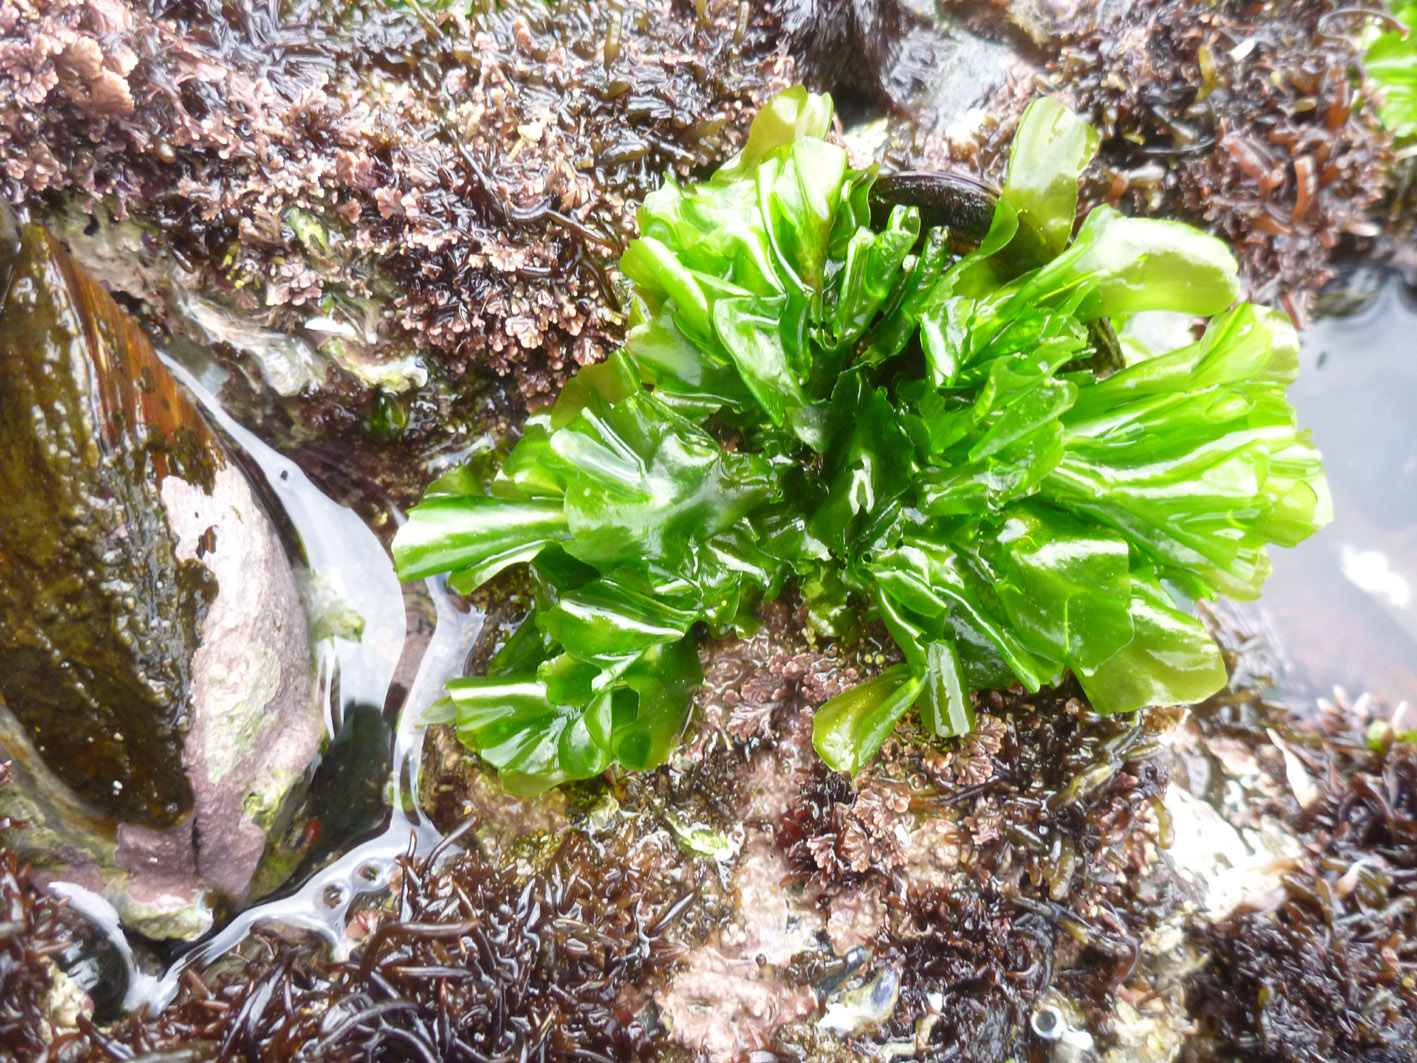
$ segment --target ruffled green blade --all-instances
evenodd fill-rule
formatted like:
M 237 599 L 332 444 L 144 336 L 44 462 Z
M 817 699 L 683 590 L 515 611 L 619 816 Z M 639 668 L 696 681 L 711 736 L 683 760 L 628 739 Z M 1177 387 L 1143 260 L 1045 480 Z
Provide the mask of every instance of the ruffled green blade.
M 1073 672 L 1101 712 L 1200 700 L 1226 681 L 1219 650 L 1188 610 L 1191 598 L 1256 596 L 1268 571 L 1267 546 L 1296 544 L 1328 520 L 1328 498 L 1318 457 L 1283 395 L 1298 369 L 1296 336 L 1284 315 L 1240 303 L 1235 259 L 1221 242 L 1181 223 L 1129 218 L 1101 207 L 1076 226 L 1077 180 L 1096 149 L 1096 134 L 1055 100 L 1037 100 L 1020 123 L 1006 186 L 982 244 L 962 256 L 946 229 L 923 230 L 917 209 L 897 204 L 878 231 L 869 220 L 873 170 L 853 171 L 828 134 L 831 101 L 796 88 L 774 98 L 755 122 L 744 150 L 705 183 L 665 185 L 647 197 L 621 267 L 636 285 L 625 349 L 572 378 L 553 407 L 533 417 L 488 493 L 457 472 L 440 478 L 394 541 L 403 578 L 450 572 L 453 588 L 467 591 L 512 564 L 531 563 L 537 605 L 484 675 L 449 684 L 457 733 L 521 793 L 618 767 L 644 771 L 664 762 L 683 731 L 699 673 L 698 633 L 751 628 L 754 606 L 795 584 L 820 632 L 841 636 L 878 617 L 904 660 L 831 701 L 816 714 L 815 745 L 831 767 L 858 771 L 913 706 L 928 733 L 945 737 L 974 727 L 970 690 L 1016 682 L 1034 691 Z M 1209 321 L 1163 350 L 1126 344 L 1132 364 L 1100 377 L 1099 324 L 1158 310 Z

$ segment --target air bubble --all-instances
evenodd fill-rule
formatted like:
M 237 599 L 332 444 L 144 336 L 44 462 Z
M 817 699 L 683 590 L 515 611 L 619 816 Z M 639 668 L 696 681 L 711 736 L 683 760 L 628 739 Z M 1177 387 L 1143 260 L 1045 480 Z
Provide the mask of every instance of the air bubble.
M 321 903 L 325 908 L 333 910 L 342 905 L 347 900 L 347 890 L 342 884 L 332 883 L 322 889 L 320 896 Z

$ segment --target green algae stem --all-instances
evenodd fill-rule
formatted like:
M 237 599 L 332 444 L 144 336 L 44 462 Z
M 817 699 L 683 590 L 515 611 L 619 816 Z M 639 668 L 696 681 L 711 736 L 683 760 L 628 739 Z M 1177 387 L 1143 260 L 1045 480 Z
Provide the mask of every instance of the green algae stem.
M 0 316 L 0 659 L 0 694 L 53 771 L 98 811 L 146 826 L 171 827 L 190 811 L 194 797 L 182 765 L 183 737 L 191 722 L 188 689 L 199 627 L 215 589 L 204 566 L 178 561 L 159 487 L 169 473 L 208 487 L 222 458 L 200 416 L 179 391 L 133 323 L 42 228 L 23 229 Z

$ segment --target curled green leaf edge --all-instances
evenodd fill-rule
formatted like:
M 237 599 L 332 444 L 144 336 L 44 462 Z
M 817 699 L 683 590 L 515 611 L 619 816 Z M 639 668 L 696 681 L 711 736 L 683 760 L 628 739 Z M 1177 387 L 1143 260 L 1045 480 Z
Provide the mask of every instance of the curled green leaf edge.
M 1220 241 L 1179 222 L 1129 218 L 1100 206 L 1075 227 L 1077 180 L 1097 148 L 1091 127 L 1052 99 L 1035 100 L 1023 118 L 993 229 L 973 253 L 955 257 L 942 230 L 922 230 L 915 208 L 897 206 L 883 229 L 872 229 L 867 198 L 876 170 L 853 171 L 827 135 L 831 100 L 796 87 L 768 102 L 740 154 L 700 185 L 666 184 L 646 199 L 621 266 L 637 286 L 627 343 L 603 364 L 580 370 L 551 408 L 537 414 L 485 493 L 470 476 L 440 478 L 393 541 L 401 579 L 447 572 L 454 590 L 470 591 L 512 564 L 530 567 L 537 604 L 483 676 L 448 684 L 459 737 L 499 771 L 507 788 L 526 794 L 609 769 L 648 770 L 665 761 L 686 728 L 699 671 L 698 633 L 751 630 L 754 608 L 794 581 L 819 632 L 840 637 L 867 618 L 881 619 L 906 659 L 818 709 L 813 742 L 833 769 L 859 771 L 913 704 L 928 732 L 944 737 L 973 728 L 970 689 L 1019 683 L 1033 691 L 1073 673 L 1100 712 L 1201 700 L 1226 682 L 1219 650 L 1188 608 L 1193 598 L 1258 595 L 1271 542 L 1290 546 L 1327 522 L 1329 502 L 1318 456 L 1282 394 L 1297 370 L 1296 336 L 1284 315 L 1240 302 L 1235 259 Z M 1087 368 L 1095 320 L 1121 322 L 1156 310 L 1210 319 L 1198 340 L 1167 350 L 1129 349 L 1130 363 L 1106 377 Z

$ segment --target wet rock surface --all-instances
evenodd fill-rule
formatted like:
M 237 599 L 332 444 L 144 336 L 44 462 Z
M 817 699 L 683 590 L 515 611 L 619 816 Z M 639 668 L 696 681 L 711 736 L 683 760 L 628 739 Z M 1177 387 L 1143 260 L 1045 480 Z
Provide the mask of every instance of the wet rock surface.
M 270 837 L 288 827 L 294 799 L 324 735 L 305 620 L 287 553 L 247 482 L 128 315 L 37 225 L 24 229 L 0 314 L 0 396 L 9 412 L 2 423 L 4 503 L 0 508 L 0 695 L 0 743 L 15 765 L 16 782 L 0 794 L 0 804 L 29 827 L 19 844 L 45 876 L 61 876 L 109 898 L 132 925 L 155 937 L 193 937 L 208 928 L 214 903 L 243 904 Z
M 906 734 L 855 784 L 814 767 L 809 740 L 814 684 L 839 650 L 782 633 L 709 647 L 709 675 L 719 654 L 742 673 L 705 699 L 773 702 L 766 724 L 735 738 L 721 716 L 703 725 L 675 762 L 650 775 L 583 783 L 527 804 L 497 793 L 469 758 L 444 745 L 447 810 L 474 811 L 459 839 L 471 851 L 441 868 L 406 863 L 393 903 L 354 915 L 356 944 L 349 962 L 332 962 L 311 945 L 262 937 L 211 970 L 155 1023 L 133 1018 L 106 1036 L 174 1046 L 233 1037 L 263 1058 L 284 1059 L 300 1043 L 335 1057 L 416 1040 L 445 1059 L 472 1059 L 491 1042 L 556 1058 L 657 1058 L 857 1060 L 867 1058 L 1051 1059 L 1068 1050 L 1105 1060 L 1407 1058 L 1393 1034 L 1406 1011 L 1416 970 L 1406 892 L 1409 746 L 1370 750 L 1352 713 L 1297 726 L 1251 693 L 1224 694 L 1189 715 L 1166 711 L 1136 722 L 1097 716 L 1064 690 L 1058 703 L 1011 694 L 978 706 L 986 723 L 973 738 L 941 743 Z M 327 1007 L 359 1018 L 326 1039 L 314 1024 Z M 62 1058 L 102 1058 L 100 1042 L 77 1037 Z M 1292 1053 L 1323 1022 L 1325 1054 Z M 1324 912 L 1346 912 L 1342 943 Z M 1338 1020 L 1337 999 L 1365 1008 Z
M 186 695 L 200 625 L 217 586 L 198 564 L 179 561 L 160 491 L 173 474 L 210 486 L 222 459 L 195 409 L 174 388 L 146 341 L 110 297 L 76 270 L 71 259 L 41 228 L 32 225 L 23 232 L 0 313 L 0 396 L 7 409 L 2 431 L 4 505 L 0 513 L 3 670 L 0 693 L 50 764 L 80 798 L 129 821 L 156 828 L 170 827 L 192 809 L 192 792 L 180 764 L 182 736 L 189 721 Z
M 421 21 L 410 6 L 373 0 L 338 10 L 308 1 L 271 13 L 216 4 L 10 3 L 0 15 L 0 98 L 17 102 L 0 117 L 0 195 L 61 230 L 78 258 L 134 301 L 152 328 L 211 349 L 229 372 L 222 402 L 276 448 L 325 473 L 325 486 L 375 524 L 387 524 L 387 501 L 405 509 L 417 500 L 429 467 L 456 463 L 485 435 L 513 430 L 579 364 L 597 360 L 616 344 L 625 320 L 615 267 L 640 199 L 667 172 L 684 174 L 735 152 L 758 105 L 793 78 L 772 5 L 654 0 L 609 10 L 596 3 L 483 5 Z M 83 56 L 128 104 L 114 108 L 81 87 L 66 56 Z

